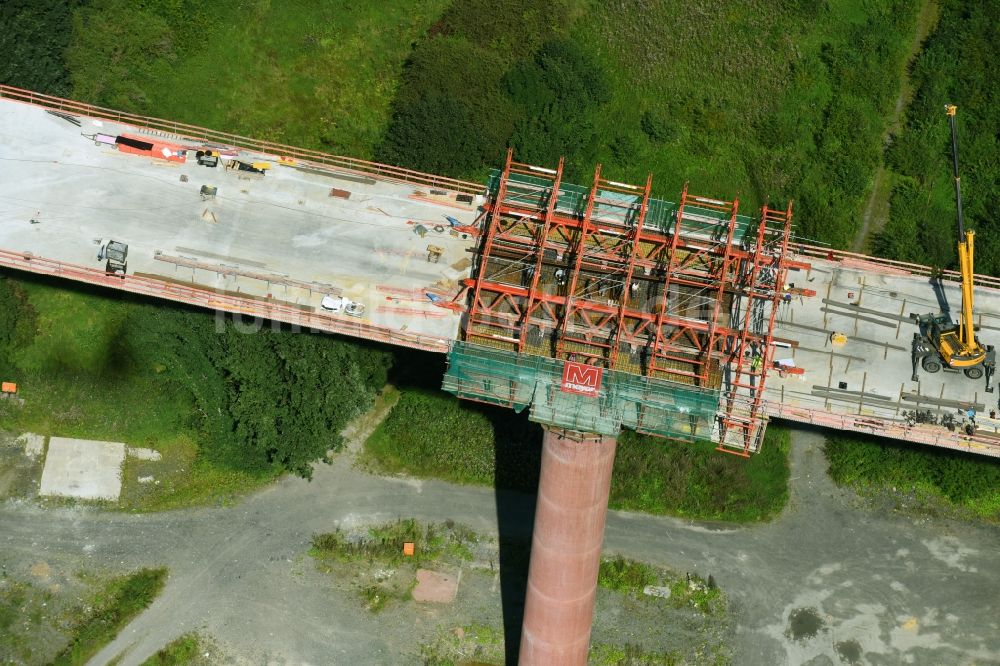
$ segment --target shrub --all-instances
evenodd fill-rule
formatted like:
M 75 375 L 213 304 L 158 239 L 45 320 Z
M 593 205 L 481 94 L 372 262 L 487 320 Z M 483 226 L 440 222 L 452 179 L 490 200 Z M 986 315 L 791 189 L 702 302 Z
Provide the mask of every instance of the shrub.
M 835 437 L 827 440 L 825 451 L 830 464 L 829 473 L 836 483 L 852 487 L 861 492 L 881 492 L 890 488 L 906 493 L 929 494 L 953 507 L 992 520 L 1000 517 L 1000 462 L 963 453 L 941 450 L 881 439 Z
M 0 6 L 0 23 L 4 28 L 0 33 L 0 52 L 4 53 L 0 61 L 0 83 L 29 89 L 57 96 L 69 95 L 71 81 L 65 58 L 65 52 L 69 44 L 72 31 L 72 12 L 80 0 L 5 0 Z
M 641 562 L 626 559 L 620 555 L 613 559 L 602 559 L 599 570 L 598 585 L 608 589 L 627 593 L 640 594 L 646 586 L 657 584 L 659 577 L 651 566 Z
M 146 568 L 112 582 L 107 597 L 99 601 L 96 608 L 74 628 L 70 643 L 53 661 L 54 666 L 84 664 L 105 645 L 111 641 L 130 621 L 149 606 L 162 589 L 166 581 L 167 570 L 163 568 L 153 569 Z

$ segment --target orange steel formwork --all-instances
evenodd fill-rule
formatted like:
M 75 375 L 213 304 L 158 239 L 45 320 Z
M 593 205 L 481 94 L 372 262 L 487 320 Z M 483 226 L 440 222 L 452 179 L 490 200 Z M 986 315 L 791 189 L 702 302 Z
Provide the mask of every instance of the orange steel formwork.
M 792 211 L 763 207 L 758 220 L 738 215 L 738 203 L 693 195 L 685 188 L 678 204 L 651 199 L 652 176 L 641 186 L 607 180 L 597 165 L 591 184 L 585 188 L 565 184 L 562 160 L 554 170 L 515 162 L 509 151 L 503 168 L 491 189 L 476 270 L 468 285 L 471 296 L 463 340 L 516 354 L 535 354 L 720 392 L 717 440 L 723 450 L 746 455 L 757 449 L 767 419 L 760 407 L 761 393 L 772 358 L 774 320 L 788 268 L 799 265 L 787 258 Z

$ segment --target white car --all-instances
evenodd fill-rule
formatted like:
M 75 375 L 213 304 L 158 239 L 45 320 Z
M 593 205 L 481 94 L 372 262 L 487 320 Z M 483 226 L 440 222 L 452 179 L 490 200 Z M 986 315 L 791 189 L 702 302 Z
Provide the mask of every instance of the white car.
M 360 303 L 352 301 L 344 297 L 338 297 L 328 294 L 323 297 L 321 301 L 321 308 L 333 313 L 343 313 L 349 316 L 358 317 L 363 315 L 365 311 L 365 306 Z

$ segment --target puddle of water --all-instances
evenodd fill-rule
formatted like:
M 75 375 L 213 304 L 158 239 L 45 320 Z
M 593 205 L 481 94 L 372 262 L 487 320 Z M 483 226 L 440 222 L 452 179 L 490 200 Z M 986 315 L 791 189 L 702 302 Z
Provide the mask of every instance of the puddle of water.
M 854 640 L 849 640 L 836 643 L 835 648 L 842 661 L 848 664 L 861 664 L 862 649 L 860 643 Z
M 789 623 L 789 627 L 787 633 L 793 640 L 800 641 L 806 639 L 815 637 L 824 627 L 824 623 L 818 612 L 815 608 L 800 608 L 795 610 L 790 614 Z

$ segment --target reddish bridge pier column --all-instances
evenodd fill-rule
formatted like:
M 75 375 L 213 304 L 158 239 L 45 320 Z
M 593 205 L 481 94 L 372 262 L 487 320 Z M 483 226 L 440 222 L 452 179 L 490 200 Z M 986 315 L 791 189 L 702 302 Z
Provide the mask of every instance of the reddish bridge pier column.
M 598 575 L 616 443 L 615 438 L 545 430 L 520 650 L 520 666 L 584 666 L 587 662 Z

